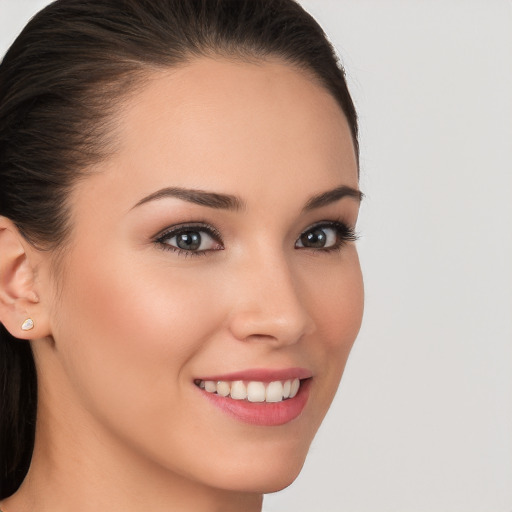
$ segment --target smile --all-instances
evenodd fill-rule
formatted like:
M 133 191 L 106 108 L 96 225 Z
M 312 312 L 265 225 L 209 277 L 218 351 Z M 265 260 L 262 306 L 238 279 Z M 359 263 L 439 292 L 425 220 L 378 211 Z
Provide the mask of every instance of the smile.
M 289 368 L 277 370 L 254 369 L 222 375 L 206 376 L 194 380 L 195 387 L 209 403 L 229 416 L 241 422 L 261 426 L 279 426 L 291 422 L 300 416 L 307 404 L 313 377 L 312 372 L 303 368 Z
M 294 398 L 300 389 L 301 381 L 297 378 L 282 381 L 278 380 L 266 383 L 261 381 L 245 381 L 241 380 L 231 381 L 223 381 L 201 380 L 195 381 L 196 385 L 207 392 L 236 400 L 245 400 L 255 403 L 260 402 L 275 403 Z

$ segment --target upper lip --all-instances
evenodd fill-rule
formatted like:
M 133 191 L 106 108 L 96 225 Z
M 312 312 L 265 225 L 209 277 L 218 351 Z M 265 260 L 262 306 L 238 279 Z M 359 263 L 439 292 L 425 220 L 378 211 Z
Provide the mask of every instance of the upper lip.
M 220 375 L 218 374 L 201 377 L 199 380 L 206 381 L 236 381 L 240 380 L 245 381 L 259 381 L 263 382 L 282 381 L 298 378 L 299 379 L 306 379 L 312 377 L 312 372 L 306 368 L 296 367 L 290 367 L 288 368 L 273 369 L 265 368 L 256 368 L 233 372 Z

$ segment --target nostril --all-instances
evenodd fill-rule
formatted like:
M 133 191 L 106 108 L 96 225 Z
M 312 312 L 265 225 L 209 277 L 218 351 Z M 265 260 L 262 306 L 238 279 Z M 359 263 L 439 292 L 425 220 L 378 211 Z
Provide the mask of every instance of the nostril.
M 293 276 L 288 264 L 278 255 L 261 254 L 261 259 L 252 259 L 240 268 L 236 276 L 236 288 L 237 296 L 233 298 L 233 306 L 228 319 L 231 331 L 234 337 L 239 340 L 247 341 L 270 342 L 280 344 L 288 344 L 295 343 L 302 338 L 305 333 L 312 330 L 313 323 L 307 306 L 302 299 L 297 280 Z
M 296 316 L 286 319 L 281 316 L 273 315 L 261 310 L 254 310 L 251 312 L 239 312 L 231 316 L 230 323 L 230 329 L 234 337 L 240 341 L 249 342 L 264 342 L 279 345 L 286 345 L 298 342 L 308 330 L 308 319 L 307 315 Z

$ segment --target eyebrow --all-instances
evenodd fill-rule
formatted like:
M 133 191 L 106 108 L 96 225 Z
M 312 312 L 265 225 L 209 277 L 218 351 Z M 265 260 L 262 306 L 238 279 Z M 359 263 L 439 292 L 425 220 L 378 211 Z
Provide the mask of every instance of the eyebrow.
M 157 191 L 141 199 L 132 209 L 151 201 L 169 197 L 176 198 L 210 208 L 231 210 L 235 211 L 243 209 L 245 205 L 242 200 L 237 197 L 232 195 L 209 192 L 195 189 L 189 189 L 177 187 L 168 187 Z
M 180 199 L 184 201 L 216 209 L 222 209 L 236 211 L 242 210 L 246 207 L 244 201 L 233 195 L 210 192 L 196 189 L 190 189 L 178 187 L 166 187 L 155 192 L 145 197 L 135 204 L 133 209 L 148 202 L 170 197 Z M 363 192 L 348 186 L 341 186 L 331 190 L 327 191 L 314 196 L 309 199 L 303 209 L 303 211 L 308 211 L 328 205 L 345 197 L 350 197 L 360 202 L 364 196 Z
M 344 185 L 328 191 L 321 193 L 310 198 L 303 209 L 303 211 L 308 211 L 328 205 L 345 197 L 349 197 L 361 202 L 365 195 L 360 190 Z

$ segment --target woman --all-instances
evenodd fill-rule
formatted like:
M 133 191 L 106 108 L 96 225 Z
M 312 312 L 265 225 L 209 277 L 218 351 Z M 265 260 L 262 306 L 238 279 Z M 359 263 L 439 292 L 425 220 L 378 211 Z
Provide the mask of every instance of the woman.
M 333 398 L 363 315 L 363 289 L 354 232 L 359 207 L 357 121 L 342 71 L 325 36 L 314 20 L 291 0 L 90 0 L 59 0 L 36 15 L 12 46 L 0 66 L 0 320 L 3 324 L 1 343 L 1 508 L 4 512 L 94 510 L 260 511 L 263 494 L 289 486 L 301 469 L 309 446 Z

